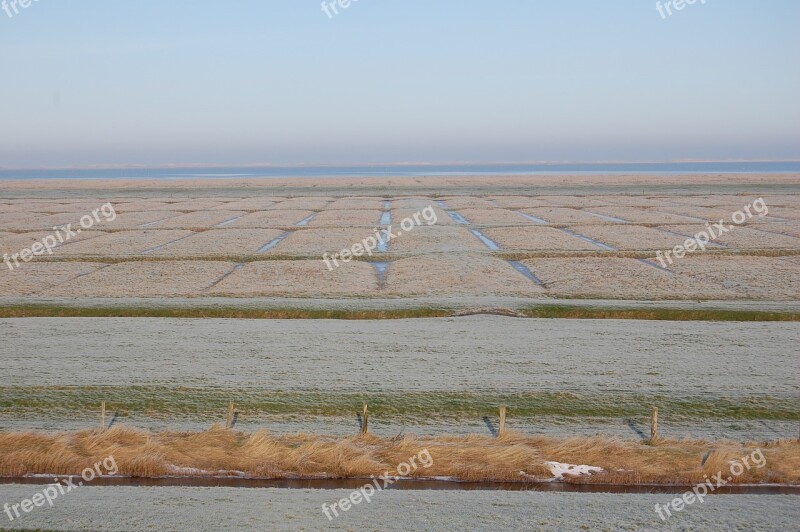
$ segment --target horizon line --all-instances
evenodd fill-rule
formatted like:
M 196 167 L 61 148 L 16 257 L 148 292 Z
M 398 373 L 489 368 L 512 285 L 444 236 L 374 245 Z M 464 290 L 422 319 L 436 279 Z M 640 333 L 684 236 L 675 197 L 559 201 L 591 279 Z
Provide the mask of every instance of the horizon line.
M 0 167 L 0 171 L 46 171 L 69 170 L 126 170 L 161 169 L 227 168 L 231 169 L 264 168 L 348 168 L 395 167 L 466 166 L 491 165 L 505 166 L 532 165 L 552 166 L 561 165 L 598 165 L 681 164 L 703 164 L 768 163 L 800 163 L 800 159 L 681 159 L 677 160 L 659 160 L 637 161 L 616 160 L 606 161 L 460 161 L 438 162 L 397 162 L 375 163 L 250 163 L 240 164 L 202 163 L 181 163 L 145 164 L 128 163 L 112 164 L 23 167 Z

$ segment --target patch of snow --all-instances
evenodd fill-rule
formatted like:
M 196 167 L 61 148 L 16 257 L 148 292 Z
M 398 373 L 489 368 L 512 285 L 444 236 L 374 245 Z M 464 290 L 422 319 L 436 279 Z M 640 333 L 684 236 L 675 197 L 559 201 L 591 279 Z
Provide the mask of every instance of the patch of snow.
M 562 480 L 565 475 L 573 476 L 590 475 L 593 473 L 605 472 L 602 468 L 596 466 L 580 465 L 575 465 L 549 461 L 544 464 L 546 464 L 554 476 L 554 480 Z
M 167 467 L 170 472 L 174 474 L 193 476 L 225 476 L 246 477 L 245 473 L 241 471 L 231 470 L 222 470 L 214 472 L 190 467 L 182 467 L 169 464 Z
M 181 467 L 170 464 L 166 467 L 170 472 L 174 473 L 190 475 L 208 475 L 209 473 L 208 471 L 195 468 L 187 467 Z
M 33 473 L 31 474 L 25 474 L 20 478 L 48 478 L 69 480 L 76 479 L 82 479 L 81 475 L 75 474 L 62 474 L 40 473 Z M 99 475 L 95 473 L 94 478 L 112 478 L 116 477 L 125 478 L 129 478 L 129 476 L 109 473 L 99 474 Z

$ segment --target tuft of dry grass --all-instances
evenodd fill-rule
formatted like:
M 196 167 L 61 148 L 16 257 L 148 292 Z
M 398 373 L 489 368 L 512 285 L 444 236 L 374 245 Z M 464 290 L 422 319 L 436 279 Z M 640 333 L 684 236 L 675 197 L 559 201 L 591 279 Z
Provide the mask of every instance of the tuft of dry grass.
M 370 434 L 350 437 L 331 437 L 308 434 L 275 436 L 264 430 L 248 433 L 214 427 L 204 432 L 150 432 L 119 425 L 105 432 L 85 431 L 47 434 L 34 432 L 0 433 L 0 476 L 15 477 L 33 474 L 75 474 L 110 455 L 114 457 L 121 475 L 149 478 L 170 475 L 205 476 L 231 475 L 265 479 L 318 478 L 358 478 L 396 473 L 397 466 L 427 449 L 434 463 L 430 468 L 419 467 L 411 473 L 410 478 L 447 477 L 462 481 L 513 481 L 550 480 L 552 476 L 545 461 L 601 466 L 605 472 L 586 477 L 570 478 L 565 481 L 579 483 L 692 485 L 719 472 L 728 473 L 731 461 L 740 460 L 759 448 L 767 462 L 763 468 L 753 467 L 734 479 L 731 483 L 800 483 L 800 442 L 787 440 L 742 444 L 729 441 L 679 440 L 661 440 L 655 444 L 597 436 L 569 438 L 531 437 L 510 432 L 498 438 L 474 435 L 463 437 L 427 437 L 407 436 L 385 440 Z

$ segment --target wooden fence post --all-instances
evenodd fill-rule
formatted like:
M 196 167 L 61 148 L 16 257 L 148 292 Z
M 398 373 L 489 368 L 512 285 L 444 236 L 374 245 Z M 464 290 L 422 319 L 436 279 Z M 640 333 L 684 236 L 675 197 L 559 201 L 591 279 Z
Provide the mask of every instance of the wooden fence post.
M 233 427 L 234 411 L 234 405 L 233 401 L 230 401 L 228 407 L 227 420 L 226 425 L 226 429 L 230 429 Z
M 362 419 L 361 428 L 361 434 L 368 434 L 368 407 L 366 403 L 363 405 L 361 421 Z
M 650 443 L 655 443 L 658 438 L 658 408 L 654 406 L 652 410 L 651 421 L 651 434 Z
M 106 416 L 106 402 L 102 400 L 101 404 L 100 425 L 101 431 L 105 431 L 106 429 L 106 424 L 105 420 Z
M 506 418 L 506 405 L 501 405 L 499 409 L 499 420 L 498 437 L 505 435 L 506 426 L 505 428 Z

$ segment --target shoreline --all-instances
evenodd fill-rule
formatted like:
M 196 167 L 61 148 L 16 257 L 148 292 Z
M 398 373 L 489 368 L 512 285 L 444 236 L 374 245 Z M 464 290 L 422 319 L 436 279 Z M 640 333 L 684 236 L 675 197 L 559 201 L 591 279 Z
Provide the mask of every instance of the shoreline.
M 398 194 L 397 190 L 407 187 L 422 191 L 435 187 L 444 188 L 442 195 L 459 195 L 459 188 L 479 186 L 483 188 L 499 188 L 525 185 L 538 187 L 549 186 L 568 187 L 583 186 L 649 186 L 653 187 L 674 186 L 733 186 L 750 185 L 762 187 L 772 185 L 800 188 L 800 173 L 794 172 L 780 173 L 721 173 L 715 172 L 663 174 L 642 172 L 629 174 L 611 173 L 582 174 L 578 173 L 529 175 L 524 174 L 472 175 L 392 176 L 262 177 L 251 177 L 158 179 L 146 178 L 119 179 L 115 178 L 57 179 L 0 179 L 0 197 L 7 191 L 26 190 L 80 190 L 84 189 L 133 190 L 152 189 L 156 191 L 171 189 L 190 191 L 196 194 L 217 189 L 237 189 L 251 193 L 260 189 L 285 192 L 285 187 L 294 187 L 312 193 L 316 189 L 341 188 L 343 194 L 352 194 L 354 188 L 362 187 L 383 189 Z M 196 188 L 200 183 L 205 190 L 201 191 Z M 379 190 L 376 195 L 385 194 Z
M 478 482 L 421 477 L 412 479 L 397 478 L 387 489 L 418 491 L 522 491 L 580 493 L 642 494 L 680 494 L 692 488 L 694 484 L 620 484 L 580 483 L 560 481 L 532 481 Z M 291 490 L 317 490 L 356 489 L 373 480 L 373 477 L 271 479 L 223 476 L 170 476 L 143 478 L 124 476 L 105 476 L 95 478 L 90 485 L 96 487 L 181 487 L 261 489 L 268 488 Z M 787 495 L 800 496 L 800 483 L 741 484 L 718 487 L 712 495 Z M 34 476 L 12 477 L 0 477 L 0 485 L 32 485 L 37 486 L 52 485 L 52 479 L 63 475 L 39 475 Z M 67 476 L 70 480 L 81 477 L 76 474 Z

